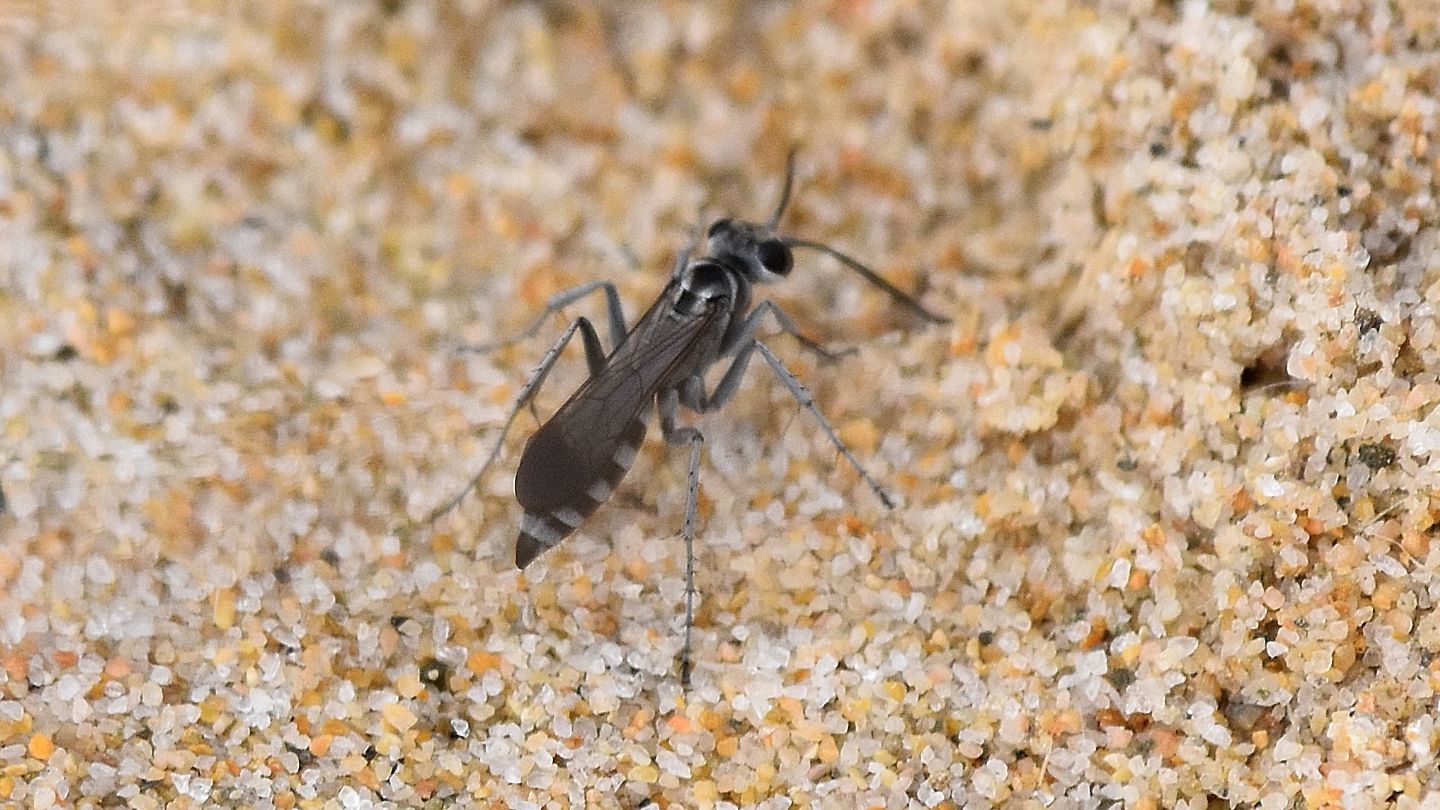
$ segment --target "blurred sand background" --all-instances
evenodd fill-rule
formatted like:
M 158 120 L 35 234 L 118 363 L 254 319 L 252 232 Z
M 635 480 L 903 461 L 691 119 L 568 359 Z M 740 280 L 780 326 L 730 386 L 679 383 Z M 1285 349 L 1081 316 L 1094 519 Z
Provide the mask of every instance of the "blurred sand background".
M 22 807 L 1370 807 L 1440 807 L 1434 490 L 1440 473 L 1440 258 L 1434 226 L 1440 151 L 1440 8 L 1429 0 L 1217 2 L 382 2 L 0 4 L 0 805 Z M 456 348 L 515 333 L 558 289 L 612 278 L 633 318 L 651 302 L 700 215 L 767 216 L 793 146 L 801 165 L 787 232 L 835 244 L 954 319 L 929 327 L 823 257 L 807 253 L 774 295 L 815 338 L 859 352 L 826 366 L 782 336 L 769 340 L 901 506 L 885 511 L 760 363 L 731 407 L 705 420 L 694 686 L 678 687 L 685 457 L 652 439 L 613 502 L 523 576 L 513 571 L 513 463 L 535 420 L 523 414 L 496 471 L 432 530 L 407 527 L 467 480 L 563 318 L 525 344 L 483 356 Z M 584 377 L 574 350 L 539 399 L 543 417 Z

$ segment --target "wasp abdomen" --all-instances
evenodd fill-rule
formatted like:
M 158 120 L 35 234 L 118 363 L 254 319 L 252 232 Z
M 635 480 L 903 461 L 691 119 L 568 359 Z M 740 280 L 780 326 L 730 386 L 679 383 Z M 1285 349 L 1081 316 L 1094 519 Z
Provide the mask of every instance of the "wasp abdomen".
M 577 447 L 551 422 L 542 427 L 527 445 L 518 467 L 515 482 L 516 498 L 524 509 L 516 546 L 516 566 L 522 569 L 542 553 L 568 537 L 603 503 L 608 499 L 632 466 L 646 431 L 644 418 L 635 418 L 608 454 L 604 448 Z

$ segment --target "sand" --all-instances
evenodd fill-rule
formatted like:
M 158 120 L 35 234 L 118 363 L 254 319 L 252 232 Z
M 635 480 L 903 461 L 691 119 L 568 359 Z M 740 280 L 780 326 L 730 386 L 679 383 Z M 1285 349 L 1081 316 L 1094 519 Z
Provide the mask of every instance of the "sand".
M 9 807 L 1136 807 L 1440 807 L 1440 617 L 1432 494 L 1440 483 L 1440 253 L 1435 230 L 1440 147 L 1440 7 L 1426 0 L 1249 2 L 427 3 L 0 3 L 0 804 Z M 761 362 L 732 404 L 703 420 L 693 684 L 681 689 L 686 454 L 651 435 L 625 485 L 576 535 L 518 574 L 513 469 L 537 419 L 525 411 L 476 491 L 432 526 L 420 521 L 478 470 L 529 372 L 566 325 L 557 315 L 532 338 L 485 354 L 464 347 L 516 334 L 560 289 L 610 279 L 633 319 L 655 298 L 695 228 L 717 216 L 768 217 L 793 148 L 800 168 L 784 232 L 844 249 L 952 320 L 927 325 L 822 254 L 801 251 L 790 279 L 763 289 L 823 344 L 857 351 L 829 364 L 772 330 L 765 337 L 898 506 L 887 511 Z M 538 398 L 543 419 L 585 378 L 582 353 L 572 346 Z M 602 300 L 566 308 L 604 322 Z

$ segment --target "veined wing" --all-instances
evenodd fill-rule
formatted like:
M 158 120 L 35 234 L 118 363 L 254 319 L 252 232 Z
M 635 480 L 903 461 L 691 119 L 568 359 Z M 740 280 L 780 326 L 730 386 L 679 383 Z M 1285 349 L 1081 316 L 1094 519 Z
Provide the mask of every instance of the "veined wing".
M 529 513 L 544 514 L 580 503 L 589 489 L 602 482 L 612 489 L 627 472 L 645 432 L 649 406 L 658 390 L 681 369 L 716 349 L 721 336 L 715 320 L 725 317 L 729 309 L 718 301 L 702 314 L 672 317 L 673 281 L 608 359 L 605 369 L 585 382 L 530 439 L 516 472 L 516 498 Z

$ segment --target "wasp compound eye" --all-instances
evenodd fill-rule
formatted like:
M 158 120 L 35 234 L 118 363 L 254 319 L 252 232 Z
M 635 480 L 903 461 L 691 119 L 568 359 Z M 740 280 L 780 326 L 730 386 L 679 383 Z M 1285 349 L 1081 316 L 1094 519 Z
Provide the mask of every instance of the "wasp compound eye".
M 761 242 L 757 247 L 757 257 L 764 268 L 772 274 L 784 276 L 789 273 L 793 265 L 793 257 L 789 248 L 779 240 L 772 239 Z

